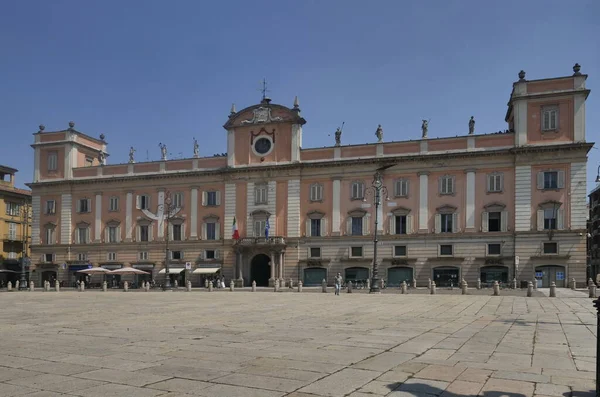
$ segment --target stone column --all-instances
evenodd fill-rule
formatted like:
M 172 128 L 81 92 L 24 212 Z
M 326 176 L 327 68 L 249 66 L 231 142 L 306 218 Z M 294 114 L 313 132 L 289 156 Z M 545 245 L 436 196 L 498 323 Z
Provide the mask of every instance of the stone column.
M 270 265 L 271 271 L 271 275 L 269 281 L 269 285 L 271 288 L 274 284 L 275 276 L 276 278 L 275 271 L 276 266 L 275 257 L 275 253 L 273 252 L 272 251 L 270 256 L 271 260 Z
M 197 223 L 198 217 L 198 187 L 191 187 L 190 206 L 190 229 L 189 227 L 190 233 L 190 240 L 198 240 L 198 221 Z
M 241 288 L 243 287 L 243 256 L 241 252 L 237 252 L 236 254 L 236 258 L 238 271 L 238 284 L 237 286 Z
M 280 285 L 282 287 L 286 286 L 285 285 L 284 274 L 284 256 L 283 252 L 280 252 L 279 257 L 279 279 L 281 280 Z

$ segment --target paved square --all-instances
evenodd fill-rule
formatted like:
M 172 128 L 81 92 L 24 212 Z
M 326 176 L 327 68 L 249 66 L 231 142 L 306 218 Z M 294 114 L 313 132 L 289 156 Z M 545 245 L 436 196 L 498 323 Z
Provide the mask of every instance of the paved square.
M 452 295 L 345 294 L 248 292 L 138 292 L 0 292 L 2 302 L 0 330 L 0 396 L 225 396 L 288 397 L 341 396 L 361 397 L 370 396 L 593 396 L 595 388 L 595 349 L 596 315 L 590 299 L 578 292 L 557 298 L 508 296 Z

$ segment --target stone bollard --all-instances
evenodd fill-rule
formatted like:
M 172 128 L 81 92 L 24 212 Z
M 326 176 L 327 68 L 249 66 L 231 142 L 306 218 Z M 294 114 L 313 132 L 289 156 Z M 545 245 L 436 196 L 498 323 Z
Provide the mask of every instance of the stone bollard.
M 576 282 L 575 278 L 572 278 L 571 283 L 571 288 L 572 290 L 576 290 Z
M 303 288 L 303 285 L 302 281 L 298 281 L 298 287 L 297 285 L 298 291 L 298 292 L 302 292 Z
M 322 281 L 322 291 L 323 293 L 327 293 L 327 282 L 324 278 Z
M 186 288 L 187 292 L 191 292 L 192 290 L 192 286 L 191 281 L 188 280 L 186 284 Z
M 177 289 L 178 287 L 178 280 L 174 280 L 174 288 Z
M 482 279 L 478 278 L 477 283 L 477 290 L 480 290 L 481 288 L 481 280 Z
M 108 288 L 108 284 L 105 280 L 102 284 L 102 291 L 105 292 L 106 292 Z
M 530 282 L 528 282 L 527 293 L 527 297 L 532 297 L 533 289 L 533 284 L 530 280 Z
M 235 286 L 233 278 L 230 282 L 230 291 L 233 292 L 234 292 Z
M 417 287 L 417 280 L 413 278 L 412 283 L 413 288 L 416 289 Z
M 436 293 L 436 285 L 434 281 L 431 281 L 430 286 L 430 293 L 431 295 L 435 295 Z
M 289 280 L 289 289 L 293 289 L 293 280 L 291 277 Z
M 7 291 L 10 291 L 8 292 L 12 291 L 12 282 L 9 281 L 7 285 Z
M 494 281 L 493 288 L 493 295 L 495 296 L 499 296 L 500 291 L 500 287 L 498 281 Z
M 589 278 L 588 281 L 588 286 L 593 285 L 594 285 L 594 282 L 592 278 Z
M 86 283 L 82 282 L 80 284 L 80 292 L 84 292 L 85 290 L 85 284 Z
M 371 278 L 367 279 L 366 288 L 368 290 L 370 290 L 371 280 L 369 279 Z
M 45 291 L 48 292 L 50 291 L 50 283 L 49 281 L 45 281 L 44 286 Z
M 589 285 L 588 290 L 589 288 L 589 298 L 595 298 L 596 296 L 596 287 L 594 283 L 593 282 Z
M 148 282 L 146 282 L 146 287 L 145 291 L 148 292 L 149 292 L 150 288 L 150 283 Z
M 32 281 L 30 281 L 29 285 L 29 289 L 32 293 L 35 289 L 35 283 Z
M 124 292 L 127 292 L 129 288 L 129 285 L 127 281 L 125 281 L 124 284 Z
M 550 286 L 550 297 L 556 297 L 556 286 L 555 282 L 552 282 Z
M 462 295 L 467 295 L 468 283 L 464 280 L 463 280 L 462 284 L 461 288 L 462 286 Z
M 208 283 L 209 283 L 208 279 L 205 279 L 205 288 L 208 288 Z
M 58 280 L 56 280 L 55 283 L 55 291 L 58 292 L 60 291 L 60 284 Z
M 20 282 L 18 279 L 15 283 L 15 290 L 16 290 L 18 291 L 20 286 Z
M 380 279 L 380 289 L 384 289 L 385 287 L 385 281 L 382 277 L 382 279 Z
M 208 283 L 208 288 L 209 292 L 212 292 L 213 290 L 213 283 L 214 282 L 210 281 Z
M 252 292 L 256 292 L 256 281 L 253 281 L 251 287 Z
M 279 279 L 276 279 L 274 283 L 274 292 L 278 292 L 279 290 Z
M 350 281 L 348 281 L 347 286 L 347 293 L 352 293 L 352 282 Z
M 517 280 L 515 277 L 513 280 L 513 289 L 515 289 L 516 291 L 517 287 Z
M 407 285 L 406 281 L 403 281 L 401 285 L 401 292 L 402 294 L 406 294 L 407 292 Z
M 432 285 L 432 281 L 429 277 L 428 282 L 428 289 L 431 290 Z

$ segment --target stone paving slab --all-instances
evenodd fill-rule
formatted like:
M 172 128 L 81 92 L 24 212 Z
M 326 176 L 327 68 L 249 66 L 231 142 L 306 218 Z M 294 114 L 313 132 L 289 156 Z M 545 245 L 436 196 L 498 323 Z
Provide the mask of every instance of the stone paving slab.
M 196 396 L 258 397 L 477 396 L 491 397 L 509 394 L 513 397 L 594 395 L 596 312 L 584 291 L 562 291 L 558 298 L 543 297 L 544 290 L 532 299 L 520 295 L 522 291 L 503 291 L 499 297 L 488 296 L 488 291 L 473 291 L 472 295 L 460 296 L 460 291 L 438 290 L 442 296 L 430 296 L 419 290 L 404 296 L 389 290 L 380 295 L 298 293 L 249 292 L 133 293 L 91 291 L 54 293 L 0 292 L 4 302 L 0 327 L 0 397 L 27 395 L 33 397 L 76 396 L 133 396 L 187 397 Z M 22 306 L 27 305 L 27 316 L 23 317 Z

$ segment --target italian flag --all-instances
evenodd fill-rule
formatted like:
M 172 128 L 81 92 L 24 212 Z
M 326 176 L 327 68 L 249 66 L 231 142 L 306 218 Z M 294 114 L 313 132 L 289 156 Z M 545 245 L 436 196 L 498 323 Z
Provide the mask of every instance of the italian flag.
M 240 238 L 238 229 L 237 224 L 235 216 L 233 220 L 232 231 L 232 238 L 237 240 L 238 239 Z

